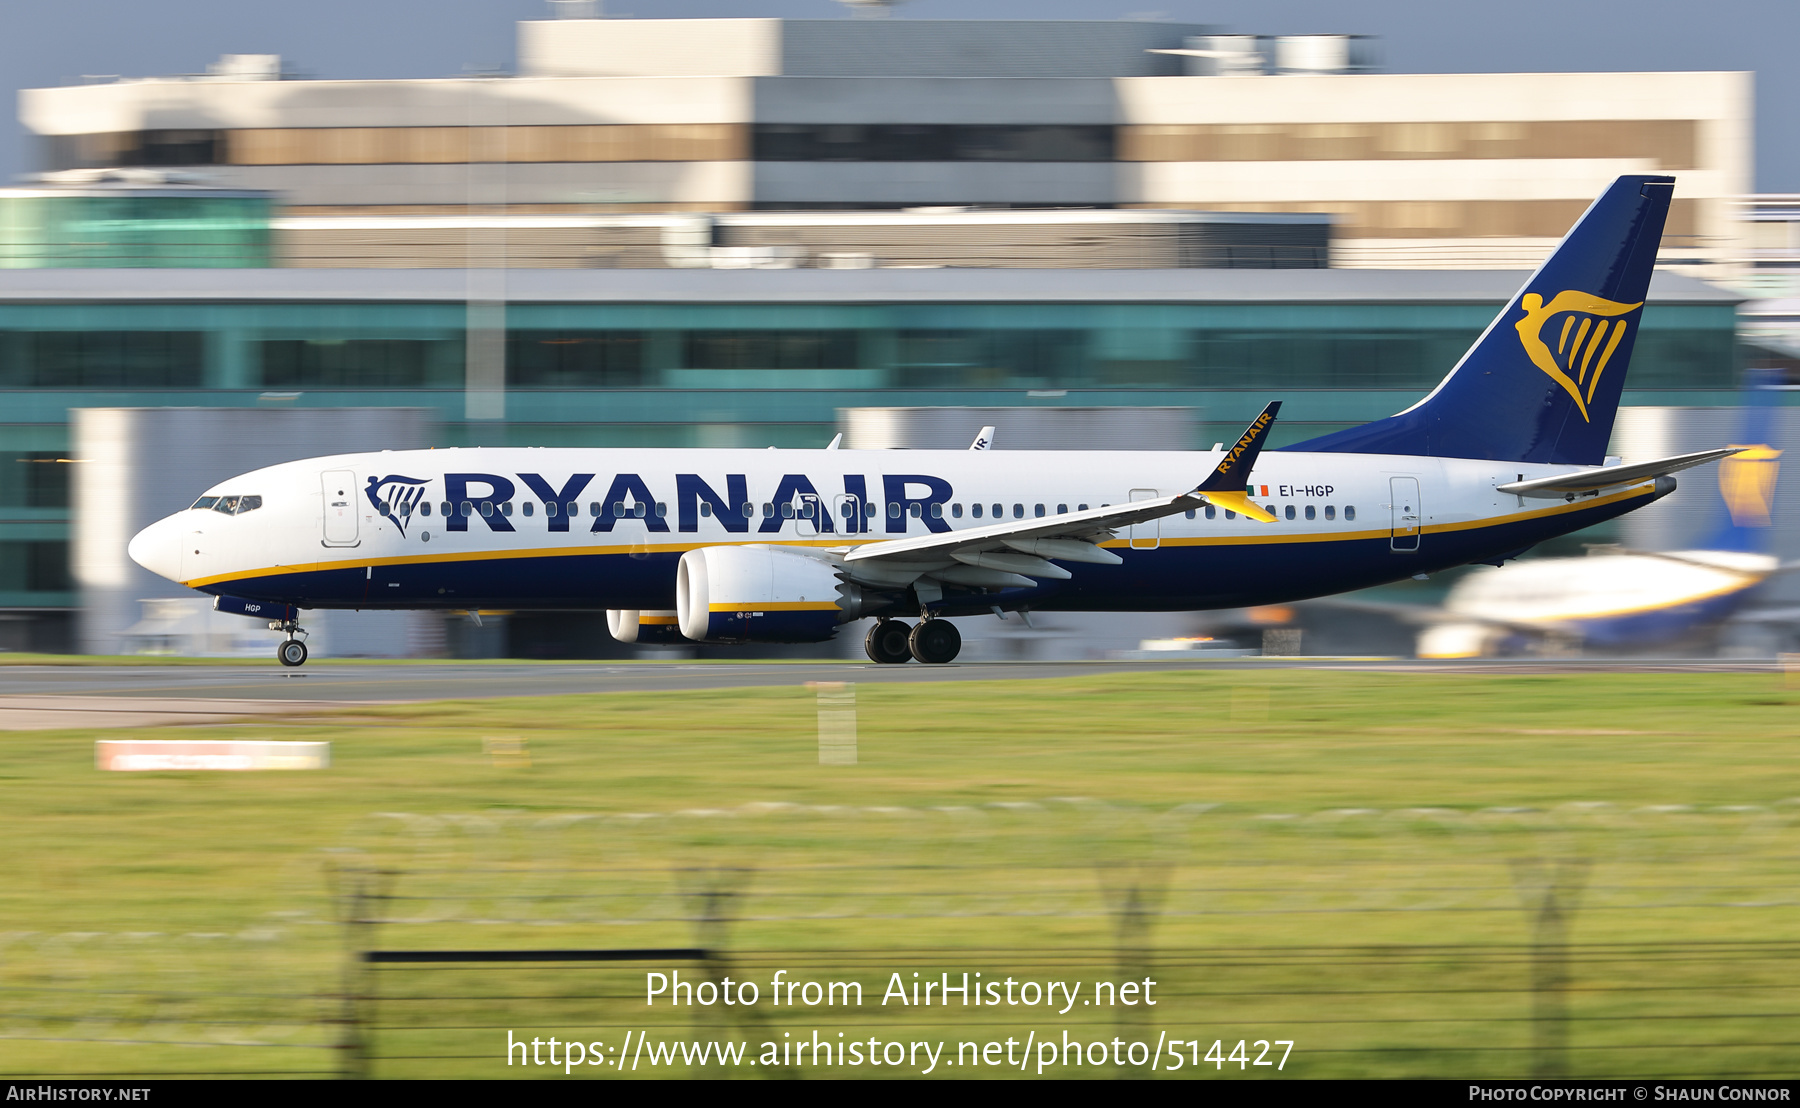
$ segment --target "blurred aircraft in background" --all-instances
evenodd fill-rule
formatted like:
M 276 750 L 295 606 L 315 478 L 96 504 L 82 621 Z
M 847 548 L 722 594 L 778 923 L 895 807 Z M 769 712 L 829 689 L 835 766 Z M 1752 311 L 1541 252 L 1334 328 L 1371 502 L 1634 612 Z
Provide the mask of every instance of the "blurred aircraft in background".
M 1771 551 L 1772 511 L 1781 451 L 1770 446 L 1770 393 L 1751 389 L 1741 452 L 1720 461 L 1718 521 L 1696 549 L 1660 552 L 1596 545 L 1586 557 L 1532 559 L 1472 573 L 1453 586 L 1441 607 L 1406 613 L 1401 618 L 1427 624 L 1417 640 L 1419 657 L 1454 658 L 1525 652 L 1547 646 L 1615 649 L 1666 645 L 1731 621 L 1800 621 L 1800 609 L 1755 611 L 1749 608 L 1760 586 L 1774 574 L 1800 567 L 1800 563 L 1781 564 Z

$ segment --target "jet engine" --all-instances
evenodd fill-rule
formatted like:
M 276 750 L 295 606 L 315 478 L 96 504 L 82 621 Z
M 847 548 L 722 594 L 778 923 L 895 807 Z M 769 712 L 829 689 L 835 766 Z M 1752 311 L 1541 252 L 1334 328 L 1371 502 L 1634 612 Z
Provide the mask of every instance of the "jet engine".
M 701 547 L 684 553 L 678 565 L 677 600 L 680 632 L 691 640 L 710 642 L 816 642 L 830 639 L 840 624 L 859 618 L 865 605 L 862 590 L 839 579 L 835 566 L 810 552 L 762 545 Z
M 617 642 L 631 644 L 671 644 L 687 642 L 678 625 L 678 615 L 675 611 L 629 610 L 607 610 L 608 631 Z

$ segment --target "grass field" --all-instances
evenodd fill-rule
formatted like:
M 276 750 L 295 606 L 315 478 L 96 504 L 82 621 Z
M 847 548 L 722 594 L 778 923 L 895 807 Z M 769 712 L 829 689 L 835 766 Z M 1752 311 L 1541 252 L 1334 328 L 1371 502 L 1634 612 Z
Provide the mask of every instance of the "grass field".
M 7 850 L 0 860 L 0 985 L 12 999 L 0 1022 L 0 1073 L 332 1072 L 344 1063 L 341 992 L 378 991 L 363 1037 L 378 1075 L 505 1076 L 501 1029 L 580 1025 L 613 1042 L 630 1027 L 681 1036 L 695 1017 L 637 1001 L 644 968 L 385 970 L 346 978 L 345 942 L 426 949 L 708 945 L 765 982 L 774 969 L 864 983 L 870 1005 L 715 1027 L 720 1010 L 700 1011 L 697 1026 L 754 1040 L 815 1029 L 958 1039 L 1083 1027 L 1212 1040 L 1297 1039 L 1285 1074 L 1498 1075 L 1562 1066 L 1578 1073 L 1790 1073 L 1800 1005 L 1791 967 L 1800 947 L 1800 693 L 1765 675 L 1472 676 L 1259 671 L 1113 675 L 1065 680 L 865 686 L 857 690 L 858 765 L 819 765 L 815 694 L 801 687 L 399 705 L 288 725 L 158 729 L 154 736 L 329 739 L 334 766 L 323 773 L 96 773 L 90 731 L 4 734 Z M 1118 979 L 1146 967 L 1166 991 L 1159 1011 L 897 1011 L 873 1005 L 891 971 Z M 376 870 L 394 897 L 373 910 L 387 920 L 349 941 L 327 874 Z M 1568 943 L 1566 989 L 1543 953 Z

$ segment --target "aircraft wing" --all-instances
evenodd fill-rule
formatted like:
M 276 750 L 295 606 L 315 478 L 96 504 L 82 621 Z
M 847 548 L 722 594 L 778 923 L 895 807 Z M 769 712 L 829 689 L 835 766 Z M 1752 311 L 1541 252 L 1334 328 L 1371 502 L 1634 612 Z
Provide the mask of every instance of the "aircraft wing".
M 1510 482 L 1496 487 L 1498 492 L 1536 498 L 1560 499 L 1568 495 L 1596 491 L 1603 488 L 1649 480 L 1741 452 L 1749 447 L 1727 447 L 1628 465 L 1597 467 L 1528 480 Z
M 1030 587 L 1038 579 L 1067 580 L 1074 574 L 1049 560 L 1118 565 L 1121 557 L 1096 545 L 1112 538 L 1118 529 L 1198 508 L 1210 503 L 1266 523 L 1276 518 L 1248 499 L 1246 479 L 1280 408 L 1279 400 L 1268 405 L 1203 482 L 1188 492 L 1046 517 L 1015 520 L 982 527 L 941 532 L 862 545 L 843 553 L 846 576 L 871 583 L 897 585 L 927 574 L 949 582 L 992 587 Z

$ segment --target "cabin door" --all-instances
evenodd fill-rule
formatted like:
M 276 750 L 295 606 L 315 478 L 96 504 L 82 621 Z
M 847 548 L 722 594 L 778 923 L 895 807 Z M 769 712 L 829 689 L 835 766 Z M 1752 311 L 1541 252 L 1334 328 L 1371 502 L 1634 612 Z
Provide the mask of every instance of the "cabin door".
M 355 473 L 349 470 L 334 470 L 321 473 L 324 512 L 323 517 L 323 543 L 327 546 L 357 546 L 358 536 Z
M 1422 509 L 1420 503 L 1418 479 L 1410 477 L 1390 477 L 1391 505 L 1391 550 L 1395 552 L 1415 552 L 1419 550 L 1422 527 Z

